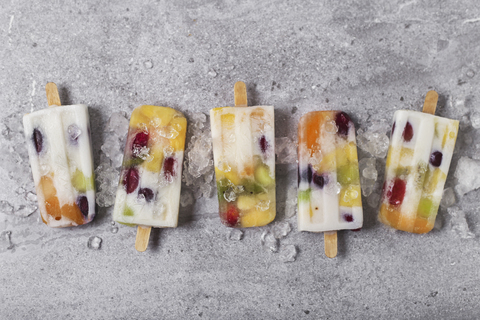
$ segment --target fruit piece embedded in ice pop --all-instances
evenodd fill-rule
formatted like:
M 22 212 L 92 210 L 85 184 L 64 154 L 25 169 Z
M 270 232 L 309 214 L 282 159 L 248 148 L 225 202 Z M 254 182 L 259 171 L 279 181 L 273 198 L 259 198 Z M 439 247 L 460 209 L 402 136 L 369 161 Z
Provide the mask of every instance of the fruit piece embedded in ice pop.
M 345 112 L 337 111 L 315 111 L 305 115 L 299 120 L 298 135 L 298 226 L 299 231 L 325 232 L 325 251 L 328 257 L 336 257 L 336 231 L 344 229 L 358 229 L 362 227 L 363 221 L 363 215 L 354 124 Z
M 77 105 L 61 106 L 57 88 L 54 83 L 48 83 L 46 87 L 48 104 L 52 107 L 28 114 L 23 117 L 23 122 L 30 162 L 36 189 L 40 213 L 44 223 L 51 227 L 66 227 L 86 224 L 95 217 L 95 193 L 92 154 L 88 110 L 86 105 Z
M 229 227 L 248 227 L 263 226 L 274 220 L 276 212 L 275 193 L 274 111 L 273 106 L 261 106 L 247 107 L 246 90 L 244 82 L 236 82 L 235 87 L 235 101 L 236 107 L 227 107 L 215 108 L 210 111 L 215 170 L 220 217 L 222 222 Z
M 178 222 L 179 202 L 181 186 L 181 177 L 187 121 L 182 113 L 171 108 L 147 105 L 143 105 L 135 109 L 132 113 L 128 133 L 119 185 L 117 190 L 113 218 L 117 222 L 130 225 L 139 225 L 137 236 L 137 250 L 144 251 L 148 242 L 150 227 L 176 227 Z M 144 243 L 139 246 L 139 241 Z
M 389 150 L 387 155 L 385 179 L 379 214 L 380 221 L 387 225 L 399 230 L 415 233 L 426 233 L 432 230 L 441 199 L 455 144 L 458 130 L 459 122 L 455 120 L 434 116 L 438 95 L 435 91 L 429 91 L 426 97 L 423 112 L 400 110 L 395 112 Z

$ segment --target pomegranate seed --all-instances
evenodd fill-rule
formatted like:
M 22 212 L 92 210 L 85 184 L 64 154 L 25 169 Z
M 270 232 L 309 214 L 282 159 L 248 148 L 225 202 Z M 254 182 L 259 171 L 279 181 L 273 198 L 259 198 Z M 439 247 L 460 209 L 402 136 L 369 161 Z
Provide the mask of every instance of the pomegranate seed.
M 42 151 L 43 143 L 43 136 L 39 129 L 35 128 L 33 132 L 33 139 L 36 151 L 39 153 Z
M 123 179 L 123 183 L 126 187 L 127 194 L 131 193 L 136 190 L 137 187 L 139 183 L 139 174 L 137 169 L 133 168 L 129 168 L 125 173 Z
M 406 142 L 408 142 L 412 139 L 413 135 L 414 134 L 412 125 L 408 122 L 407 123 L 404 129 L 403 133 L 403 137 Z
M 351 120 L 349 116 L 344 112 L 340 112 L 336 114 L 335 122 L 338 128 L 338 134 L 346 136 L 348 135 L 348 132 Z
M 430 162 L 433 166 L 438 167 L 440 166 L 442 162 L 443 154 L 439 151 L 434 151 L 430 156 Z

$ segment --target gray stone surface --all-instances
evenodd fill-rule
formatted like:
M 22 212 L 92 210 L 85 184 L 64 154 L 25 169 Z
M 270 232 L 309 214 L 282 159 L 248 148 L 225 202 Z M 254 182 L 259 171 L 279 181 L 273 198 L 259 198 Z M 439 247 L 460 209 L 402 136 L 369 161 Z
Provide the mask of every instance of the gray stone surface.
M 473 191 L 458 200 L 456 206 L 463 211 L 474 238 L 463 239 L 453 231 L 446 208 L 439 209 L 439 226 L 427 235 L 416 235 L 390 230 L 376 220 L 376 211 L 364 200 L 365 227 L 359 232 L 339 232 L 339 257 L 329 260 L 323 253 L 323 235 L 297 231 L 295 217 L 287 218 L 284 211 L 288 188 L 296 183 L 295 164 L 277 166 L 277 217 L 272 226 L 244 230 L 241 240 L 231 240 L 230 231 L 219 222 L 216 198 L 201 199 L 181 210 L 179 228 L 153 231 L 148 250 L 141 254 L 134 250 L 135 229 L 123 226 L 111 233 L 111 209 L 100 208 L 94 222 L 78 228 L 50 229 L 39 220 L 39 212 L 28 215 L 34 189 L 26 153 L 21 122 L 22 114 L 46 107 L 44 87 L 49 80 L 58 83 L 63 104 L 84 103 L 89 105 L 96 166 L 100 160 L 100 148 L 105 140 L 104 127 L 112 111 L 131 112 L 136 105 L 153 104 L 177 108 L 189 115 L 233 103 L 233 84 L 240 79 L 247 84 L 250 105 L 275 105 L 276 136 L 296 138 L 296 125 L 300 116 L 311 110 L 341 109 L 350 113 L 358 128 L 365 129 L 383 119 L 390 121 L 396 109 L 420 110 L 426 92 L 433 88 L 441 94 L 437 114 L 463 121 L 451 169 L 452 173 L 460 157 L 480 158 L 479 131 L 470 126 L 469 115 L 480 106 L 480 9 L 476 1 L 244 1 L 113 1 L 107 5 L 105 1 L 5 1 L 0 8 L 0 132 L 0 176 L 0 319 L 257 319 L 364 319 L 369 318 L 418 319 L 474 319 L 480 314 L 480 237 L 479 191 Z M 285 220 L 291 223 L 293 230 L 281 240 L 278 253 L 267 251 L 261 244 L 262 234 Z M 99 251 L 86 246 L 93 235 L 103 239 Z M 286 262 L 293 247 L 297 250 L 296 261 Z M 450 173 L 446 186 L 456 185 Z

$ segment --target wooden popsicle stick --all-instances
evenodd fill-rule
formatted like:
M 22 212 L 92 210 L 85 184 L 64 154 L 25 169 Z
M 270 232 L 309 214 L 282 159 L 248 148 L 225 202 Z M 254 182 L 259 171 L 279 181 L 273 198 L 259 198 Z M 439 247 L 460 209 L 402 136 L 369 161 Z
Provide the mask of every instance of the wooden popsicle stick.
M 61 102 L 56 84 L 52 82 L 47 83 L 47 84 L 45 88 L 46 90 L 47 102 L 49 106 L 61 106 Z
M 135 244 L 135 249 L 140 252 L 144 252 L 147 248 L 150 236 L 151 231 L 151 227 L 149 226 L 140 226 L 140 224 L 137 228 L 137 232 Z
M 247 94 L 245 82 L 239 81 L 235 83 L 234 88 L 234 99 L 235 107 L 246 107 L 248 106 L 247 99 Z
M 435 114 L 438 98 L 438 93 L 433 90 L 427 92 L 424 103 L 422 112 L 427 113 L 434 115 Z
M 333 258 L 337 256 L 337 231 L 328 231 L 324 232 L 324 245 L 325 255 L 330 258 Z

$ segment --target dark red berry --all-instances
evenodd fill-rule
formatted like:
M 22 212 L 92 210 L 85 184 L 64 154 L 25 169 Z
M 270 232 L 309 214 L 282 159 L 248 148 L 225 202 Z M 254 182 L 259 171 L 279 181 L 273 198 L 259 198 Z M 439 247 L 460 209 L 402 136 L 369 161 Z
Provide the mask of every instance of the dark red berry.
M 387 196 L 389 199 L 389 203 L 392 205 L 400 205 L 403 201 L 405 195 L 406 187 L 406 183 L 403 179 L 395 178 L 393 185 L 391 189 L 387 191 Z
M 131 193 L 135 191 L 139 183 L 139 174 L 137 169 L 133 168 L 128 168 L 125 172 L 123 178 L 123 183 L 126 187 L 127 194 Z
M 323 188 L 326 183 L 328 183 L 328 178 L 325 176 L 321 174 L 320 175 L 315 172 L 314 174 L 313 172 L 313 179 L 312 179 L 315 185 L 316 185 L 320 188 Z
M 408 122 L 407 123 L 404 129 L 403 133 L 403 137 L 406 142 L 408 142 L 412 139 L 413 135 L 414 134 L 412 125 Z
M 87 218 L 88 216 L 89 210 L 89 206 L 87 197 L 82 195 L 78 197 L 76 203 L 84 217 Z
M 391 134 L 393 137 L 393 135 L 395 128 L 396 122 L 394 122 L 392 128 Z
M 39 153 L 42 151 L 43 145 L 43 136 L 39 129 L 35 128 L 33 131 L 33 140 L 37 153 Z
M 351 120 L 349 116 L 344 112 L 340 112 L 336 114 L 335 122 L 337 126 L 338 130 L 338 134 L 341 135 L 347 136 L 350 125 Z
M 226 217 L 226 221 L 225 221 L 227 226 L 232 227 L 236 226 L 238 222 L 239 218 L 239 211 L 236 206 L 232 205 L 229 205 L 227 209 Z
M 163 164 L 164 170 L 164 175 L 166 180 L 171 181 L 172 181 L 173 177 L 175 177 L 176 173 L 175 167 L 176 161 L 177 160 L 173 157 L 169 157 L 164 160 L 164 166 Z
M 342 215 L 344 220 L 347 222 L 353 222 L 354 218 L 353 220 L 353 215 L 349 213 L 345 213 Z
M 138 193 L 140 198 L 141 195 L 147 202 L 148 202 L 152 201 L 154 197 L 154 194 L 152 190 L 148 188 L 141 188 Z
M 148 142 L 149 136 L 148 132 L 140 131 L 142 132 L 137 133 L 134 139 L 134 141 L 132 145 L 132 151 L 135 156 L 138 156 L 140 152 L 140 150 L 144 147 L 146 147 Z
M 350 230 L 356 232 L 361 231 L 362 228 L 358 228 L 356 229 L 352 229 Z
M 259 142 L 260 148 L 262 152 L 262 153 L 266 153 L 267 149 L 268 149 L 269 145 L 268 141 L 267 141 L 265 136 L 264 135 L 260 138 Z
M 438 167 L 440 166 L 442 162 L 443 154 L 439 151 L 434 151 L 430 156 L 430 162 L 433 166 Z

